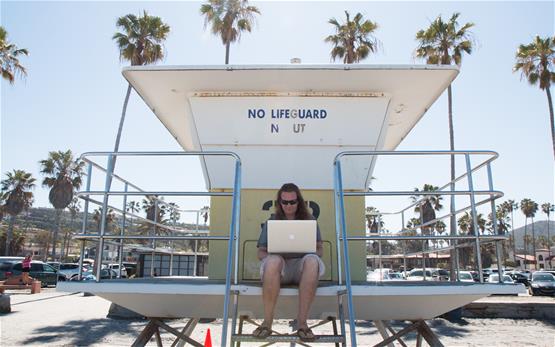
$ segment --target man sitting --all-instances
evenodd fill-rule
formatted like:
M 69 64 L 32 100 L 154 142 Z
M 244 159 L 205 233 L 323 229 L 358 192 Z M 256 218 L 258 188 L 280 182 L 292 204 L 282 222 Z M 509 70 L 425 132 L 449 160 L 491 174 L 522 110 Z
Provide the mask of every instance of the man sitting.
M 267 223 L 264 223 L 257 245 L 258 249 L 257 257 L 261 260 L 260 273 L 263 285 L 264 322 L 252 332 L 255 337 L 266 338 L 272 333 L 271 327 L 273 322 L 274 310 L 279 294 L 281 284 L 299 284 L 299 297 L 297 321 L 297 334 L 301 340 L 308 342 L 312 341 L 316 338 L 307 323 L 308 314 L 315 295 L 319 279 L 325 273 L 325 267 L 321 258 L 323 251 L 320 231 L 317 227 L 316 248 L 316 254 L 311 253 L 307 254 L 298 253 L 290 254 L 270 254 L 267 250 Z M 306 204 L 298 187 L 292 183 L 287 183 L 282 186 L 277 194 L 277 202 L 273 218 L 279 220 L 313 220 L 314 218 L 308 211 Z

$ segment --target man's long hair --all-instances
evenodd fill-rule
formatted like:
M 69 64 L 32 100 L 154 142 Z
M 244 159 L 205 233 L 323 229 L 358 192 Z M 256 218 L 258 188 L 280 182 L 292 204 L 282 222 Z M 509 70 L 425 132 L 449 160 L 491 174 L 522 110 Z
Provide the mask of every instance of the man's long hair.
M 313 218 L 310 212 L 308 211 L 306 203 L 302 195 L 298 186 L 292 183 L 286 183 L 278 190 L 277 195 L 275 209 L 275 218 L 279 220 L 285 220 L 286 218 L 285 214 L 282 208 L 281 200 L 281 192 L 295 192 L 297 196 L 297 208 L 295 218 L 297 220 L 309 220 Z

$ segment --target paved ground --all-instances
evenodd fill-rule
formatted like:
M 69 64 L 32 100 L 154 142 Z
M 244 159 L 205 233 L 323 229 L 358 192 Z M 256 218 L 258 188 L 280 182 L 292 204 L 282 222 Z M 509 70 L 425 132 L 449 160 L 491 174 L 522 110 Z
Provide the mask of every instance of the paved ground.
M 84 297 L 82 293 L 70 294 L 54 292 L 51 288 L 41 293 L 33 295 L 19 293 L 11 294 L 12 313 L 0 316 L 0 346 L 20 346 L 37 345 L 60 346 L 129 346 L 145 325 L 145 321 L 139 320 L 135 321 L 117 320 L 105 318 L 111 303 L 94 296 Z M 496 319 L 464 319 L 456 324 L 443 319 L 434 319 L 428 323 L 440 337 L 442 342 L 447 346 L 538 346 L 555 347 L 555 321 Z M 357 338 L 360 346 L 372 345 L 382 340 L 371 322 L 357 321 Z M 194 338 L 202 342 L 209 327 L 216 347 L 221 331 L 221 320 L 208 324 L 199 324 L 193 334 Z M 494 297 L 482 300 L 502 300 L 554 302 L 555 298 L 517 297 L 505 298 Z M 274 328 L 283 333 L 291 331 L 287 321 L 278 321 Z M 185 320 L 168 321 L 171 326 L 179 328 L 184 326 Z M 173 338 L 165 333 L 162 337 L 165 345 L 170 345 Z M 397 330 L 405 326 L 404 322 L 396 322 L 392 325 Z M 409 345 L 414 345 L 415 338 L 413 334 L 407 341 Z M 315 332 L 328 333 L 322 327 Z M 249 332 L 254 328 L 247 326 L 244 331 Z M 251 347 L 258 344 L 246 344 Z M 155 341 L 149 344 L 155 346 Z

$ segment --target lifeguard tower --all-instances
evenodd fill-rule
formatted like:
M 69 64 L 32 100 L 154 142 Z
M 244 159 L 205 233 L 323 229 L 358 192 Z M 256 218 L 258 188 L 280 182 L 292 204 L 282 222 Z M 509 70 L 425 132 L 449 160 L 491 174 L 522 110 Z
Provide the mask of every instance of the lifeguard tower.
M 322 232 L 326 270 L 311 311 L 311 319 L 340 321 L 340 330 L 328 336 L 318 336 L 316 343 L 331 343 L 356 346 L 355 319 L 374 320 L 384 337 L 384 346 L 401 337 L 407 332 L 395 332 L 390 336 L 382 322 L 393 319 L 415 321 L 410 330 L 418 330 L 430 345 L 441 345 L 422 320 L 430 319 L 492 293 L 517 293 L 524 290 L 520 285 L 466 284 L 458 282 L 366 282 L 366 240 L 375 239 L 403 240 L 406 236 L 367 236 L 365 224 L 365 197 L 369 195 L 405 194 L 412 192 L 373 192 L 368 189 L 379 156 L 400 155 L 471 155 L 477 152 L 393 152 L 404 138 L 458 74 L 458 68 L 449 66 L 299 65 L 240 66 L 214 66 L 131 67 L 124 69 L 123 75 L 181 146 L 185 152 L 123 152 L 116 156 L 198 156 L 205 180 L 205 190 L 198 192 L 173 192 L 132 190 L 118 191 L 111 190 L 111 180 L 119 177 L 113 167 L 114 153 L 89 153 L 82 156 L 91 166 L 103 168 L 92 159 L 99 156 L 107 157 L 105 190 L 93 191 L 89 187 L 79 194 L 88 202 L 97 201 L 106 212 L 111 196 L 186 196 L 193 195 L 210 196 L 210 236 L 143 236 L 142 239 L 210 239 L 208 277 L 204 278 L 165 277 L 62 283 L 58 290 L 90 292 L 150 318 L 150 322 L 134 345 L 142 345 L 161 328 L 192 345 L 203 346 L 189 337 L 199 318 L 224 318 L 221 346 L 258 340 L 241 333 L 243 323 L 262 316 L 261 293 L 256 255 L 256 246 L 261 224 L 272 214 L 276 191 L 284 182 L 293 182 L 300 186 L 311 211 L 318 221 Z M 469 210 L 474 210 L 476 204 L 491 203 L 502 194 L 491 187 L 485 191 L 473 190 L 472 183 L 467 191 L 445 190 L 431 194 L 460 194 L 470 196 Z M 293 318 L 296 314 L 296 288 L 283 288 L 276 309 L 276 318 Z M 98 234 L 80 234 L 80 240 L 124 240 L 141 237 L 109 234 L 102 228 Z M 159 319 L 159 318 L 192 318 L 181 333 Z M 486 166 L 497 156 L 495 152 L 479 152 L 490 157 L 475 167 L 468 167 L 466 173 L 470 184 L 473 171 Z M 266 342 L 298 342 L 294 336 L 271 335 Z M 483 235 L 442 237 L 448 239 L 473 240 L 478 248 Z M 490 235 L 486 241 L 503 240 L 505 235 Z M 422 234 L 411 238 L 427 238 Z M 345 328 L 349 320 L 349 334 Z M 474 200 L 483 195 L 485 200 Z

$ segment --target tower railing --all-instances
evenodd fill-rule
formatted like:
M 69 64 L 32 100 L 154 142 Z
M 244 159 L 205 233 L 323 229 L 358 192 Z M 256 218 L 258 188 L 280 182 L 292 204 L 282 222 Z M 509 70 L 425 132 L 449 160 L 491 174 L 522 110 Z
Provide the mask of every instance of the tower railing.
M 502 282 L 501 251 L 500 241 L 506 240 L 508 235 L 498 232 L 496 217 L 495 200 L 503 196 L 502 192 L 494 190 L 492 177 L 491 164 L 498 156 L 497 152 L 489 151 L 348 151 L 337 154 L 334 161 L 334 197 L 336 222 L 337 256 L 339 284 L 346 287 L 351 346 L 356 346 L 355 317 L 352 295 L 352 283 L 350 269 L 349 248 L 348 241 L 393 240 L 399 241 L 418 240 L 425 242 L 432 240 L 449 240 L 451 244 L 447 249 L 454 250 L 456 255 L 455 269 L 458 277 L 458 248 L 475 246 L 475 261 L 478 268 L 480 282 L 483 283 L 482 262 L 480 251 L 480 242 L 496 242 L 496 253 L 499 275 L 499 282 Z M 436 190 L 426 191 L 344 191 L 341 163 L 342 157 L 369 156 L 373 157 L 386 156 L 463 156 L 465 161 L 465 172 Z M 344 198 L 353 196 L 418 196 L 414 203 L 392 214 L 400 214 L 402 222 L 401 233 L 370 235 L 356 236 L 356 230 L 347 231 Z M 460 196 L 466 196 L 469 200 L 468 204 L 457 210 L 454 205 L 455 200 L 451 198 L 451 212 L 447 214 L 419 224 L 407 229 L 404 225 L 404 213 L 418 205 L 429 196 L 439 196 L 445 195 L 453 197 Z M 451 230 L 449 235 L 404 235 L 406 231 L 433 225 L 443 219 L 451 217 L 466 210 L 471 212 L 473 235 L 457 235 L 456 230 Z M 480 235 L 477 217 L 476 207 L 490 202 L 493 230 L 493 235 Z M 486 168 L 488 190 L 476 190 L 473 178 L 473 174 L 482 168 Z M 465 190 L 455 190 L 455 183 L 462 180 L 466 180 L 469 188 Z M 488 156 L 485 160 L 474 166 L 471 165 L 471 156 Z M 420 252 L 423 256 L 429 251 L 424 249 Z M 425 277 L 426 269 L 423 261 L 423 271 Z M 457 241 L 465 241 L 462 245 Z M 477 201 L 477 197 L 482 197 Z
M 232 276 L 234 285 L 238 285 L 238 269 L 240 229 L 241 169 L 241 161 L 238 155 L 232 152 L 222 151 L 192 152 L 161 151 L 155 152 L 88 152 L 81 155 L 80 159 L 87 164 L 87 177 L 85 190 L 79 192 L 75 195 L 85 200 L 83 225 L 81 234 L 76 235 L 75 239 L 81 240 L 80 270 L 79 277 L 81 277 L 85 244 L 87 240 L 97 241 L 97 260 L 95 267 L 96 281 L 101 282 L 102 262 L 105 242 L 118 239 L 121 245 L 124 240 L 149 240 L 153 242 L 153 252 L 156 240 L 211 240 L 228 241 L 225 288 L 223 315 L 224 323 L 222 329 L 222 347 L 226 345 L 227 336 Z M 109 208 L 116 208 L 109 204 L 109 199 L 116 196 L 123 197 L 124 205 L 123 209 L 116 209 L 125 215 L 125 205 L 127 196 L 144 196 L 154 199 L 156 204 L 165 204 L 159 197 L 169 196 L 176 197 L 201 197 L 228 196 L 232 197 L 231 218 L 229 236 L 191 235 L 124 235 L 125 224 L 118 235 L 107 235 L 107 212 Z M 233 190 L 228 192 L 200 191 L 145 191 L 114 173 L 115 162 L 117 157 L 176 157 L 178 156 L 197 156 L 203 158 L 207 156 L 222 156 L 234 159 Z M 101 206 L 100 229 L 96 234 L 87 232 L 89 202 L 97 203 Z M 91 190 L 92 171 L 93 167 L 104 173 L 104 190 Z M 107 166 L 103 167 L 91 159 L 95 157 L 107 157 Z M 124 184 L 124 190 L 112 190 L 112 183 L 114 179 Z M 155 217 L 154 221 L 146 221 L 156 227 L 164 226 Z M 92 198 L 94 196 L 102 196 L 101 202 Z M 133 187 L 134 191 L 128 189 Z

